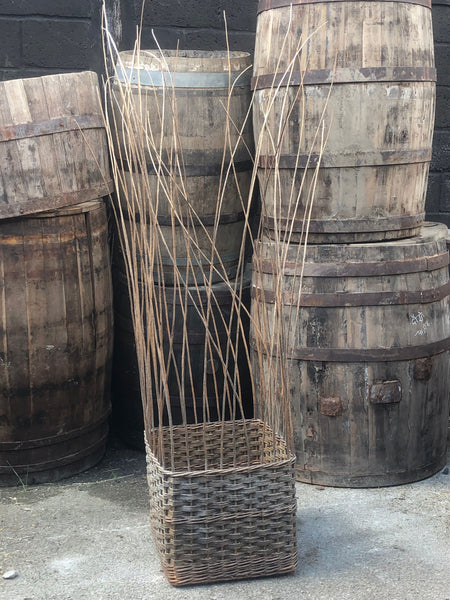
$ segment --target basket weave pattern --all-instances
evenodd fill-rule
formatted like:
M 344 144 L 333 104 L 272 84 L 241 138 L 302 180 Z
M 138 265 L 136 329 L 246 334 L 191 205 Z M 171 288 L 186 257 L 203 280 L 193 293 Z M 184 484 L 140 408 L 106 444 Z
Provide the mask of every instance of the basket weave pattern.
M 152 532 L 165 574 L 172 585 L 185 585 L 285 573 L 295 570 L 297 562 L 295 477 L 295 457 L 287 451 L 285 442 L 274 434 L 270 428 L 259 420 L 173 427 L 171 434 L 164 433 L 163 460 L 159 462 L 147 443 L 147 468 L 150 496 L 150 515 Z M 170 466 L 171 447 L 170 435 L 177 450 L 172 455 L 178 461 Z

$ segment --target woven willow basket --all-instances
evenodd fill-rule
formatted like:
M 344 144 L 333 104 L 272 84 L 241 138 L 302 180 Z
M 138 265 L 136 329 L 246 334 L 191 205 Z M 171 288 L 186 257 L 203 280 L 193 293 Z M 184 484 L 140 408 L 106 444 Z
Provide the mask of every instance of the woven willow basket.
M 274 434 L 266 424 L 258 420 L 180 426 L 165 430 L 158 439 L 163 441 L 158 445 L 155 436 L 152 441 L 152 448 L 158 447 L 163 458 L 158 460 L 147 442 L 147 468 L 150 496 L 151 529 L 166 577 L 172 585 L 185 585 L 230 580 L 292 572 L 297 565 L 295 474 L 295 456 L 288 452 L 285 442 Z M 176 460 L 170 465 L 171 456 Z

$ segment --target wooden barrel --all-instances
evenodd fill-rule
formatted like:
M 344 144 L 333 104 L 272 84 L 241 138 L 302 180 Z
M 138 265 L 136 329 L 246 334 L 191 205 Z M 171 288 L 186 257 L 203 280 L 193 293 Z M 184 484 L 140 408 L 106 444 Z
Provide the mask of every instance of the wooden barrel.
M 217 351 L 208 352 L 205 348 L 206 328 L 198 312 L 206 313 L 208 302 L 206 288 L 199 288 L 198 294 L 193 286 L 190 290 L 196 297 L 187 299 L 185 320 L 183 316 L 183 306 L 178 298 L 174 299 L 169 287 L 165 293 L 168 304 L 169 323 L 174 316 L 173 359 L 170 363 L 168 379 L 173 424 L 183 424 L 182 404 L 186 411 L 186 420 L 189 424 L 219 420 L 217 396 L 224 392 L 224 374 Z M 123 272 L 113 271 L 115 318 L 115 330 L 112 390 L 113 423 L 119 437 L 132 447 L 144 449 L 144 426 L 140 388 L 139 373 L 126 277 Z M 224 283 L 211 285 L 211 290 L 217 300 L 212 303 L 212 313 L 208 327 L 211 332 L 211 339 L 220 346 L 224 355 L 229 336 L 234 348 L 237 331 L 237 319 L 232 305 L 233 299 L 231 293 Z M 248 363 L 243 343 L 239 342 L 238 350 L 239 395 L 242 402 L 245 417 L 253 417 L 253 405 Z M 192 380 L 186 371 L 184 377 L 184 402 L 176 372 L 182 373 L 183 350 L 191 362 Z M 250 309 L 250 276 L 246 277 L 241 296 L 246 309 Z M 205 353 L 207 358 L 205 413 L 203 407 L 204 365 Z M 248 342 L 249 318 L 242 314 L 246 338 Z M 228 372 L 232 378 L 235 372 L 235 361 L 229 360 Z M 165 331 L 164 351 L 168 363 L 169 341 Z M 242 418 L 238 403 L 236 403 L 236 418 Z M 231 412 L 227 409 L 224 414 L 229 418 Z M 168 415 L 166 410 L 164 416 L 165 423 Z M 230 337 L 225 328 L 230 327 Z M 183 336 L 184 324 L 187 334 Z
M 434 474 L 445 464 L 447 421 L 450 386 L 449 375 L 450 323 L 448 256 L 445 241 L 445 225 L 426 222 L 420 235 L 406 240 L 368 244 L 312 245 L 308 247 L 300 296 L 298 249 L 290 245 L 283 269 L 274 269 L 275 256 L 280 250 L 272 241 L 263 240 L 260 250 L 260 258 L 255 266 L 252 311 L 264 307 L 270 323 L 276 309 L 274 289 L 281 271 L 282 299 L 277 306 L 286 324 L 290 399 L 293 417 L 298 480 L 335 486 L 366 487 L 392 485 L 415 481 Z M 300 303 L 299 314 L 294 308 Z
M 72 207 L 21 219 L 6 220 L 0 224 L 1 303 L 0 330 L 0 485 L 17 484 L 20 478 L 27 483 L 53 481 L 79 472 L 95 464 L 104 454 L 110 410 L 110 377 L 113 333 L 111 276 L 109 259 L 107 221 L 104 202 L 97 200 Z
M 156 206 L 160 237 L 167 243 L 170 253 L 161 240 L 160 247 L 165 283 L 173 283 L 174 260 L 178 269 L 184 271 L 190 255 L 194 265 L 188 280 L 204 283 L 201 273 L 213 262 L 216 269 L 213 281 L 234 277 L 241 247 L 244 225 L 244 210 L 249 192 L 252 168 L 251 153 L 253 143 L 251 120 L 247 118 L 251 100 L 249 67 L 250 54 L 241 52 L 161 50 L 161 52 L 141 51 L 139 65 L 134 61 L 132 52 L 120 52 L 121 63 L 117 67 L 117 82 L 113 85 L 111 104 L 119 130 L 124 184 L 132 197 L 132 179 L 141 199 L 146 192 L 150 205 Z M 146 174 L 140 176 L 144 167 L 140 156 L 134 156 L 130 148 L 129 131 L 125 131 L 120 113 L 125 105 L 129 111 L 132 104 L 138 116 L 128 124 L 133 134 L 142 126 L 154 140 L 154 147 L 148 150 L 146 158 Z M 118 81 L 130 83 L 132 98 L 121 93 Z M 233 170 L 226 177 L 232 151 Z M 171 192 L 164 193 L 165 185 Z
M 291 241 L 298 241 L 309 214 L 309 203 L 313 195 L 309 233 L 310 243 L 332 243 L 387 240 L 416 235 L 423 221 L 429 165 L 431 158 L 435 100 L 435 72 L 430 0 L 374 0 L 369 2 L 349 0 L 259 0 L 253 85 L 256 91 L 253 109 L 255 139 L 261 138 L 261 155 L 259 159 L 259 177 L 264 196 L 266 224 L 270 230 L 277 226 L 282 231 L 292 227 Z M 320 167 L 315 182 L 315 168 Z
M 99 93 L 98 76 L 93 72 L 79 72 L 0 82 L 0 219 L 26 215 L 90 201 L 108 194 L 113 188 L 109 168 L 109 158 Z

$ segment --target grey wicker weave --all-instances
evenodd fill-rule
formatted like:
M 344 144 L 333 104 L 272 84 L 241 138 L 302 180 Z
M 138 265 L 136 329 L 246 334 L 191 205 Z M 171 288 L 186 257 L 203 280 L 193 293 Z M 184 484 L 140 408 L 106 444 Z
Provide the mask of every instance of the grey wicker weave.
M 147 465 L 150 496 L 150 519 L 153 536 L 166 577 L 172 585 L 186 585 L 271 575 L 292 572 L 297 565 L 295 475 L 295 457 L 287 450 L 285 442 L 260 420 L 249 420 L 174 427 L 160 435 L 160 461 L 147 443 Z M 152 449 L 157 446 L 157 430 L 152 440 Z

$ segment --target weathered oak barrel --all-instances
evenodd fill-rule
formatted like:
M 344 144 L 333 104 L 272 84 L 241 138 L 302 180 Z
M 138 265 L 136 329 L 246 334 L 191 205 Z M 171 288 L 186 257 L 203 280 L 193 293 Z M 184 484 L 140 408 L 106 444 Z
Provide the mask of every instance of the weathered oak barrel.
M 299 277 L 301 266 L 295 244 L 289 247 L 283 268 L 276 267 L 275 257 L 281 251 L 273 242 L 265 240 L 261 243 L 260 258 L 255 265 L 252 311 L 256 315 L 256 304 L 267 313 L 267 322 L 271 323 L 276 309 L 285 323 L 288 342 L 288 386 L 293 416 L 298 480 L 337 486 L 366 487 L 399 484 L 418 480 L 434 474 L 445 464 L 447 421 L 449 407 L 450 289 L 444 225 L 427 222 L 419 235 L 406 240 L 364 244 L 310 245 L 307 250 L 302 283 Z M 282 300 L 275 305 L 274 286 L 282 272 Z
M 435 69 L 430 0 L 374 0 L 369 2 L 349 0 L 260 0 L 256 37 L 253 86 L 256 90 L 253 111 L 256 144 L 260 138 L 259 177 L 265 200 L 264 211 L 267 228 L 292 229 L 291 241 L 299 241 L 313 199 L 309 227 L 309 241 L 313 243 L 332 243 L 386 240 L 417 235 L 424 218 L 424 208 L 433 133 L 435 98 Z
M 111 275 L 109 261 L 107 219 L 104 203 L 98 200 L 44 214 L 20 219 L 6 220 L 0 224 L 0 296 L 1 300 L 0 327 L 0 485 L 11 485 L 19 482 L 34 483 L 56 480 L 79 472 L 97 463 L 104 454 L 110 410 L 110 384 L 113 330 Z
M 118 128 L 124 183 L 131 198 L 135 189 L 140 199 L 144 196 L 157 212 L 161 240 L 161 249 L 165 283 L 173 282 L 173 263 L 182 272 L 191 259 L 193 265 L 188 279 L 203 282 L 202 273 L 212 262 L 217 270 L 213 281 L 220 281 L 225 273 L 230 278 L 234 277 L 241 247 L 244 224 L 244 207 L 249 191 L 252 170 L 251 151 L 253 143 L 251 120 L 248 116 L 251 99 L 249 66 L 250 55 L 242 52 L 161 50 L 157 51 L 141 51 L 139 64 L 131 52 L 122 52 L 112 90 L 111 106 Z M 128 207 L 124 206 L 125 218 L 142 221 L 142 215 L 126 215 Z M 146 147 L 146 158 L 134 150 L 138 138 L 137 147 Z M 124 106 L 129 117 L 124 120 L 120 114 Z M 140 131 L 145 133 L 150 143 L 142 142 Z M 229 170 L 230 160 L 234 167 Z M 148 223 L 153 218 L 146 216 Z
M 61 74 L 25 79 L 8 80 L 0 83 L 0 219 L 21 216 L 81 203 L 107 195 L 113 188 L 109 167 L 109 157 L 99 93 L 98 77 L 96 73 L 87 71 L 78 73 Z
M 234 401 L 235 418 L 250 417 L 254 414 L 248 362 L 242 335 L 248 340 L 249 318 L 242 309 L 241 314 L 244 330 L 238 332 L 237 312 L 233 302 L 233 294 L 224 283 L 211 285 L 212 298 L 209 317 L 206 325 L 204 319 L 208 312 L 208 291 L 204 288 L 191 287 L 187 298 L 178 290 L 175 295 L 169 286 L 163 293 L 167 303 L 168 320 L 162 319 L 163 323 L 173 323 L 173 332 L 169 333 L 165 326 L 163 347 L 168 367 L 167 379 L 170 393 L 171 417 L 173 424 L 209 422 L 218 420 L 225 406 L 225 414 L 229 419 Z M 113 372 L 113 421 L 118 435 L 131 446 L 144 449 L 144 424 L 140 388 L 139 373 L 126 277 L 123 272 L 114 271 L 113 279 L 114 285 L 115 329 Z M 243 281 L 242 291 L 239 296 L 248 311 L 250 304 L 250 276 Z M 220 356 L 226 357 L 228 344 L 229 361 L 225 372 Z M 236 400 L 232 400 L 232 380 L 236 376 Z M 229 396 L 222 406 L 224 388 L 228 389 Z M 233 357 L 233 350 L 238 347 L 237 364 Z M 172 358 L 169 357 L 170 338 L 172 336 Z M 163 419 L 167 422 L 167 410 L 164 410 Z

